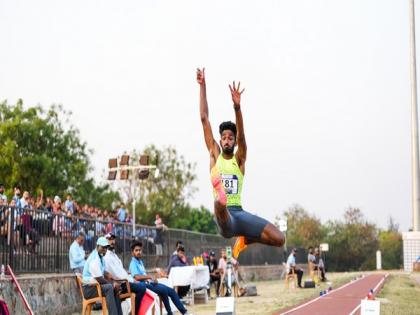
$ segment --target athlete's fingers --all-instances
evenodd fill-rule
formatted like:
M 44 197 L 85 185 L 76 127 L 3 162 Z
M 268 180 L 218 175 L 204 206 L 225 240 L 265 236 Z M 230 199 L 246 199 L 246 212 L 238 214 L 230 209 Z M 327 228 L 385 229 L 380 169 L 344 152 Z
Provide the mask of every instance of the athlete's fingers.
M 241 94 L 244 92 L 245 88 L 244 87 L 240 93 Z
M 233 89 L 236 90 L 235 81 L 233 81 Z
M 240 87 L 240 82 L 239 80 L 238 85 L 236 90 L 239 91 Z
M 233 90 L 230 84 L 229 83 L 229 87 L 232 94 L 233 92 Z

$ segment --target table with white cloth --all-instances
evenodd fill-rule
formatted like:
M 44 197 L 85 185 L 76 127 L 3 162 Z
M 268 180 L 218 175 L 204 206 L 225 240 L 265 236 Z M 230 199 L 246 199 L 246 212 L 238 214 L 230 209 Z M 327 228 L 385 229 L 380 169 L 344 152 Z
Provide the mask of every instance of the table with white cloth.
M 192 303 L 194 303 L 194 289 L 206 288 L 209 283 L 210 279 L 210 275 L 208 266 L 198 265 L 199 266 L 194 266 L 172 267 L 170 270 L 169 277 L 168 275 L 169 280 L 173 287 L 190 285 L 191 292 L 192 296 Z

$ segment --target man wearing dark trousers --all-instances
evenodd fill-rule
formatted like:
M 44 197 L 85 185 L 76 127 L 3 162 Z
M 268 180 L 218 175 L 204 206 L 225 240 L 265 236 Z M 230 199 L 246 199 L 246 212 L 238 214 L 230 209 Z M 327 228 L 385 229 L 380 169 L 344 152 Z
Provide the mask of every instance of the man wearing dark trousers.
M 124 268 L 122 262 L 115 252 L 115 241 L 116 237 L 113 233 L 109 233 L 104 236 L 109 241 L 109 248 L 104 258 L 105 266 L 105 270 L 110 276 L 111 280 L 118 281 L 124 280 L 128 280 L 131 292 L 135 293 L 135 310 L 134 314 L 137 314 L 140 307 L 141 301 L 146 291 L 146 287 L 144 283 L 140 282 L 135 282 L 132 276 L 130 276 Z M 129 290 L 126 286 L 126 282 L 121 282 L 121 292 L 125 293 Z
M 218 268 L 218 262 L 216 258 L 214 250 L 209 253 L 209 259 L 207 263 L 208 269 L 209 267 L 210 279 L 210 287 L 208 290 L 208 294 L 210 297 L 210 290 L 212 283 L 216 283 L 216 293 L 217 297 L 219 296 L 219 292 L 220 288 L 221 280 L 220 270 Z
M 302 281 L 303 271 L 299 268 L 297 267 L 296 262 L 296 255 L 297 249 L 295 248 L 293 248 L 291 253 L 288 258 L 287 261 L 288 274 L 292 274 L 293 272 L 297 275 L 298 285 L 299 288 L 302 288 L 301 281 Z
M 136 282 L 144 282 L 146 288 L 154 292 L 160 296 L 164 305 L 168 315 L 172 315 L 171 305 L 170 307 L 169 298 L 170 298 L 180 312 L 180 313 L 184 315 L 188 314 L 187 310 L 181 302 L 178 295 L 175 290 L 171 288 L 157 282 L 156 278 L 152 277 L 153 276 L 147 274 L 145 267 L 141 258 L 142 256 L 142 247 L 143 247 L 141 242 L 134 242 L 131 246 L 132 255 L 132 259 L 130 263 L 129 269 L 131 274 Z
M 96 248 L 89 256 L 84 266 L 82 278 L 83 282 L 82 288 L 85 298 L 89 299 L 98 296 L 96 285 L 91 285 L 96 283 L 95 280 L 100 284 L 103 296 L 105 295 L 108 313 L 114 315 L 122 315 L 121 302 L 118 293 L 120 289 L 119 283 L 107 280 L 105 277 L 105 265 L 104 258 L 109 246 L 108 240 L 104 237 L 99 237 L 96 244 L 97 244 Z

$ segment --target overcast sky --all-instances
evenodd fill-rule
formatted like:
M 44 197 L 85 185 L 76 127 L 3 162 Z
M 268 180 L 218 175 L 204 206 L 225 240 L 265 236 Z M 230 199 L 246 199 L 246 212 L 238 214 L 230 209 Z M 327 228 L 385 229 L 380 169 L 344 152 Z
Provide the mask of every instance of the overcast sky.
M 109 158 L 135 148 L 141 149 L 150 144 L 175 147 L 189 161 L 196 163 L 198 190 L 191 205 L 212 207 L 212 197 L 208 171 L 209 160 L 202 133 L 198 107 L 199 87 L 195 80 L 195 67 L 206 67 L 210 120 L 215 131 L 220 121 L 234 119 L 228 84 L 233 80 L 240 80 L 246 89 L 241 100 L 248 147 L 248 155 L 243 195 L 243 207 L 270 220 L 296 203 L 323 220 L 341 218 L 348 206 L 359 207 L 370 221 L 385 228 L 390 215 L 394 217 L 403 231 L 411 226 L 409 45 L 408 1 L 389 0 L 213 1 L 40 1 L 0 1 L 0 99 L 13 104 L 21 97 L 27 106 L 40 104 L 46 107 L 56 102 L 73 112 L 73 123 L 80 129 L 82 137 L 94 151 L 92 158 L 96 178 L 100 181 Z M 420 7 L 416 14 L 420 22 Z

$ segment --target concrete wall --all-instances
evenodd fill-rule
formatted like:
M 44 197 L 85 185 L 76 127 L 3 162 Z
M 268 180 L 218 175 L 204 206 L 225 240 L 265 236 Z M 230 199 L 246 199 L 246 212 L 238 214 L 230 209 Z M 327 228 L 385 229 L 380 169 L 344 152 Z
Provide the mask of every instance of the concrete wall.
M 258 281 L 279 280 L 283 271 L 284 266 L 280 265 L 263 265 L 259 266 L 240 266 L 240 273 L 243 278 L 246 282 Z M 297 266 L 306 272 L 307 264 L 297 264 Z
M 21 276 L 17 279 L 34 313 L 35 314 L 50 315 L 54 315 L 58 314 L 63 315 L 71 314 L 75 312 L 81 312 L 81 297 L 73 274 L 46 274 L 42 275 Z M 0 280 L 0 297 L 6 301 L 11 314 L 27 314 L 26 310 L 15 286 L 9 277 L 5 279 Z

